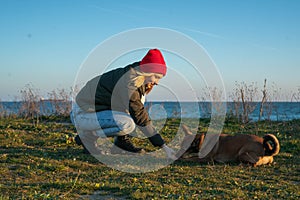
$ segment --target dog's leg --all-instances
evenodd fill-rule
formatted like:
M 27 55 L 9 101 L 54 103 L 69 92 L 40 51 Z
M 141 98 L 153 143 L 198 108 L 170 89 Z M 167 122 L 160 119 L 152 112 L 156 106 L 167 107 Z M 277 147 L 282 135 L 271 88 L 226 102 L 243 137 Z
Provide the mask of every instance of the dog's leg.
M 183 161 L 194 162 L 201 162 L 198 156 L 194 156 L 190 157 L 182 157 L 177 160 Z
M 265 165 L 265 164 L 269 164 L 273 163 L 273 156 L 263 156 L 265 157 L 261 157 L 258 162 L 255 163 L 254 166 Z
M 198 154 L 197 156 L 186 157 L 182 157 L 177 160 L 183 161 L 194 162 L 204 164 L 213 163 L 213 159 L 211 158 L 199 158 Z
M 260 160 L 260 159 L 255 152 L 245 152 L 241 153 L 238 157 L 238 159 L 242 162 L 246 163 L 250 163 L 254 165 Z

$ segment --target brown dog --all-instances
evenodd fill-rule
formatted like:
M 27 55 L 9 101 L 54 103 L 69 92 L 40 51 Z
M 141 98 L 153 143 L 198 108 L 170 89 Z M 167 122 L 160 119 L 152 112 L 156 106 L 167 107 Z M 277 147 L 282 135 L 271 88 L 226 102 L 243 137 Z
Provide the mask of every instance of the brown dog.
M 280 147 L 278 139 L 274 135 L 270 134 L 265 135 L 263 138 L 255 135 L 250 135 L 242 134 L 236 135 L 220 134 L 219 139 L 213 147 L 211 151 L 203 158 L 199 158 L 198 154 L 200 150 L 205 138 L 205 134 L 199 134 L 193 135 L 187 126 L 183 125 L 183 129 L 185 133 L 185 137 L 184 139 L 182 148 L 184 152 L 180 159 L 183 160 L 189 160 L 194 161 L 207 162 L 214 161 L 223 163 L 236 161 L 245 163 L 249 163 L 253 165 L 253 166 L 257 166 L 265 164 L 269 164 L 273 162 L 273 157 L 279 153 Z M 188 146 L 184 146 L 184 144 L 191 144 Z M 271 141 L 272 145 L 269 143 Z

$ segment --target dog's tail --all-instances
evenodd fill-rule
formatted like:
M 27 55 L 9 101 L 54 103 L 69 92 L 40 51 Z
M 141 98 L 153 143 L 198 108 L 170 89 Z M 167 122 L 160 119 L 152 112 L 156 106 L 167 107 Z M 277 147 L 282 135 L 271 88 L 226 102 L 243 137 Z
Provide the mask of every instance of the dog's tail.
M 268 156 L 274 156 L 278 154 L 280 150 L 280 145 L 278 140 L 275 135 L 271 134 L 268 134 L 263 137 L 264 141 L 263 139 L 263 144 L 265 151 L 265 155 Z M 272 144 L 272 145 L 269 143 L 270 141 Z

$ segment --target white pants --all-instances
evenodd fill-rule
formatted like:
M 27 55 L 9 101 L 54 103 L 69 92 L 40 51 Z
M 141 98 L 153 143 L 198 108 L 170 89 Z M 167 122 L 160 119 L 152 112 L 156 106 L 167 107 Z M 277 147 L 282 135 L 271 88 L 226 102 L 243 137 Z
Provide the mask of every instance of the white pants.
M 129 114 L 122 112 L 108 110 L 97 112 L 86 112 L 81 109 L 77 104 L 73 103 L 71 117 L 72 122 L 75 126 L 80 137 L 84 137 L 88 134 L 92 134 L 99 137 L 106 137 L 121 136 L 129 134 L 135 130 L 135 124 L 133 120 Z

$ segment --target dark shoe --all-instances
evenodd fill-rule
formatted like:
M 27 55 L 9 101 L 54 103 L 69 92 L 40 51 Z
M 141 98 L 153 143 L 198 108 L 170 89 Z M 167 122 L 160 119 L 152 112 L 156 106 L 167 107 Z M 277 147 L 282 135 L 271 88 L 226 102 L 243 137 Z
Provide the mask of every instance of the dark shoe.
M 79 136 L 80 135 L 76 135 L 74 139 L 77 145 L 82 145 L 82 142 Z
M 100 149 L 97 148 L 97 141 L 98 137 L 94 136 L 93 135 L 90 139 L 89 137 L 89 141 L 91 141 L 91 145 L 92 144 L 90 148 L 89 149 L 87 148 L 86 147 L 83 143 L 79 135 L 76 135 L 74 139 L 77 145 L 81 145 L 84 149 L 84 153 L 87 154 L 99 154 L 101 153 Z
M 128 135 L 124 135 L 126 136 L 119 136 L 115 138 L 114 144 L 121 149 L 129 152 L 136 153 L 143 153 L 145 152 L 144 149 L 136 147 L 132 144 Z M 118 153 L 122 153 L 117 150 L 119 148 L 113 148 L 111 153 L 115 154 Z

